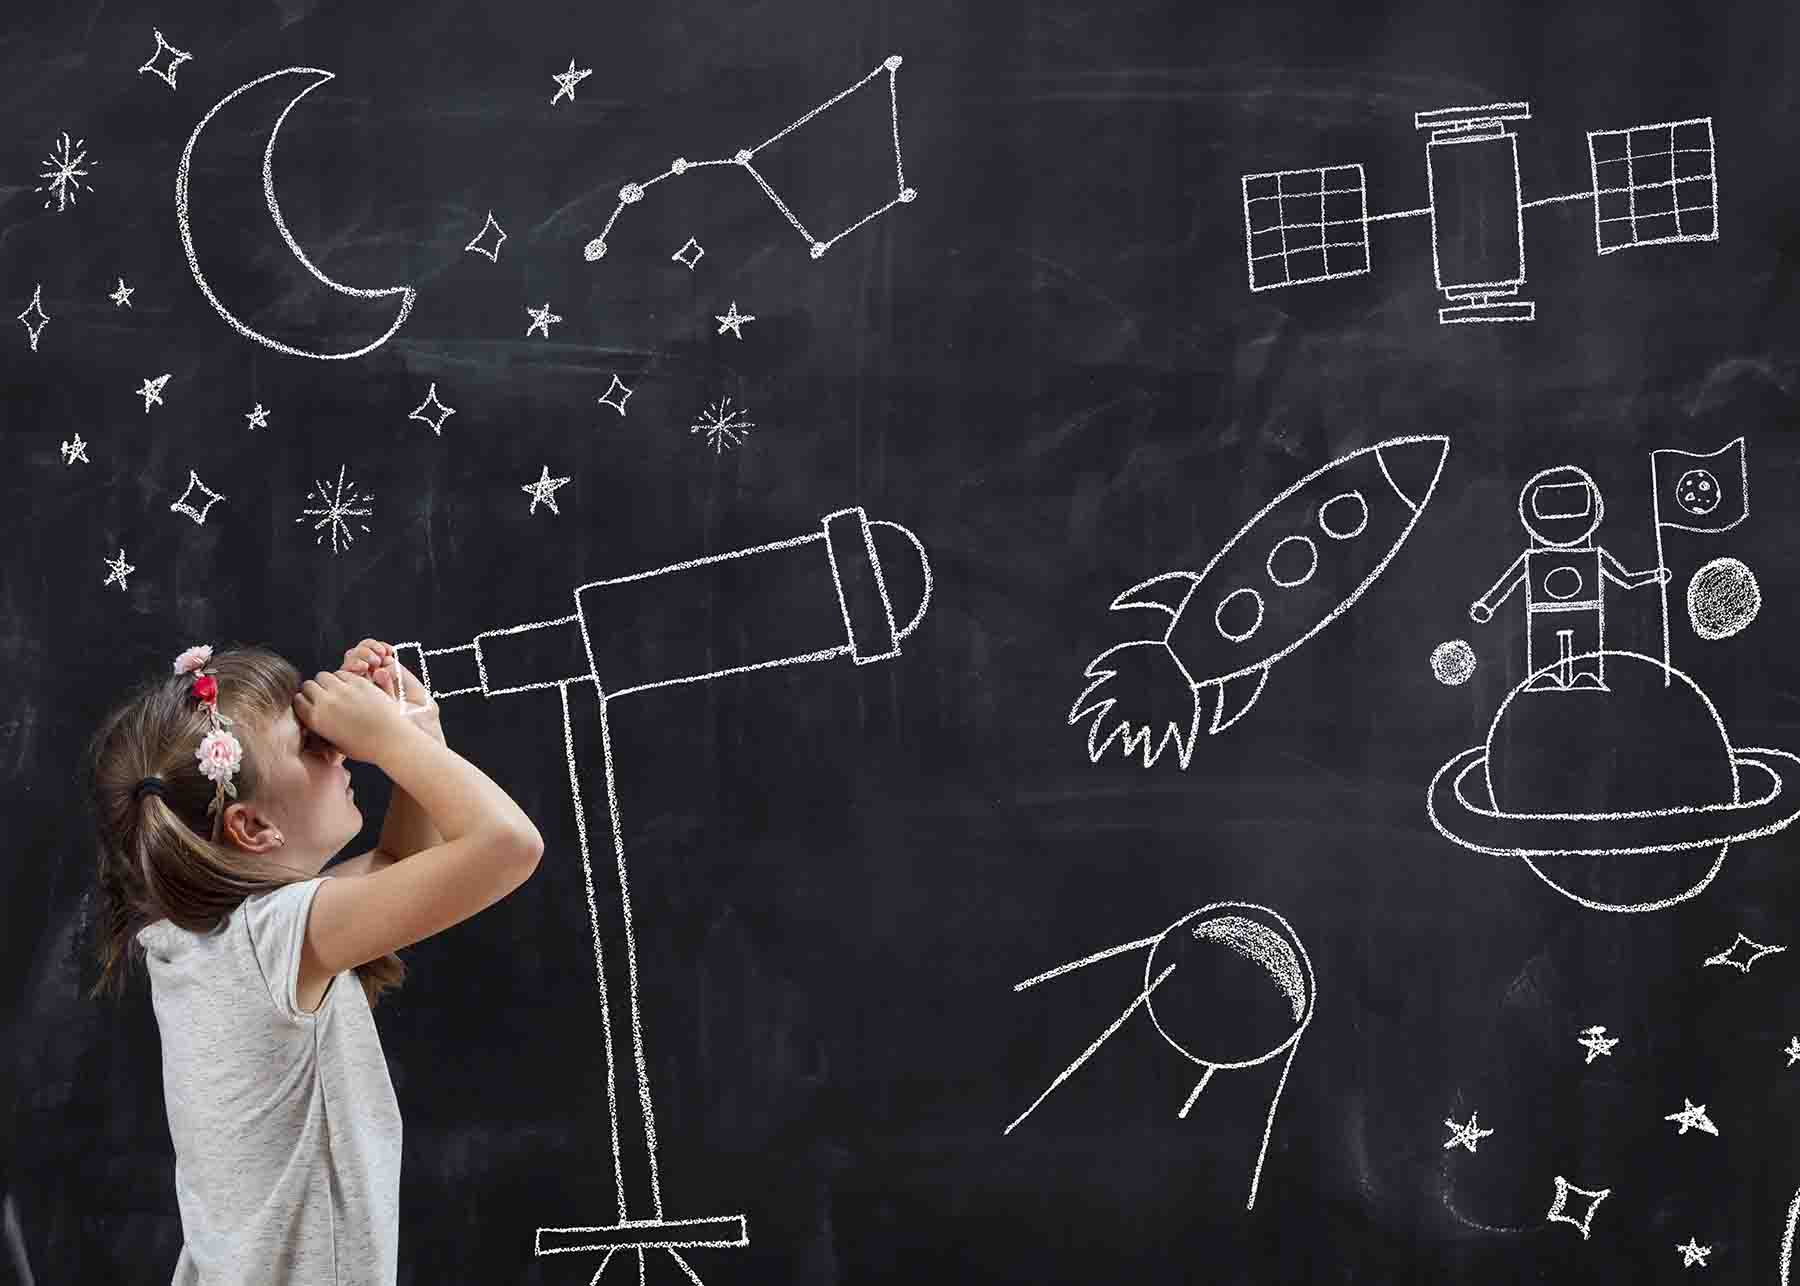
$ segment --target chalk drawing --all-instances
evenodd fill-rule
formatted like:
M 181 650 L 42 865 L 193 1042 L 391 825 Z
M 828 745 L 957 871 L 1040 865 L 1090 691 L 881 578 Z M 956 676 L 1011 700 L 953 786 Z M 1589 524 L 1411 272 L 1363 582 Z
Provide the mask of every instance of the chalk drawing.
M 1780 1286 L 1789 1286 L 1790 1270 L 1797 1223 L 1800 1223 L 1800 1191 L 1798 1189 L 1787 1210 L 1780 1250 Z
M 43 207 L 48 210 L 53 200 L 59 213 L 75 202 L 79 193 L 84 188 L 80 180 L 90 173 L 87 167 L 93 164 L 87 160 L 84 138 L 71 145 L 68 133 L 64 132 L 44 162 L 46 168 L 38 175 L 47 182 L 34 190 L 49 193 Z
M 539 332 L 544 338 L 549 339 L 549 325 L 564 321 L 561 316 L 552 313 L 547 303 L 541 308 L 534 309 L 527 306 L 526 310 L 532 319 L 525 333 L 528 337 L 535 331 Z
M 740 314 L 733 299 L 726 315 L 713 315 L 719 324 L 717 334 L 723 334 L 729 329 L 737 339 L 742 340 L 741 326 L 755 320 L 754 315 Z
M 1199 573 L 1173 570 L 1139 583 L 1112 600 L 1111 611 L 1152 609 L 1168 619 L 1159 636 L 1121 643 L 1097 655 L 1083 671 L 1088 682 L 1066 717 L 1072 727 L 1088 719 L 1087 754 L 1096 763 L 1116 742 L 1127 758 L 1140 754 L 1148 768 L 1172 745 L 1183 767 L 1188 766 L 1205 708 L 1211 706 L 1207 730 L 1214 735 L 1231 726 L 1258 701 L 1273 666 L 1351 607 L 1387 567 L 1430 502 L 1450 443 L 1442 436 L 1396 437 L 1346 454 L 1306 475 L 1270 501 L 1238 530 Z M 1333 573 L 1316 581 L 1311 571 L 1327 559 Z M 1331 588 L 1351 580 L 1356 584 L 1346 596 Z
M 1614 1048 L 1620 1043 L 1620 1038 L 1610 1038 L 1605 1036 L 1606 1027 L 1596 1025 L 1583 1030 L 1582 1037 L 1577 1043 L 1586 1050 L 1584 1065 L 1593 1063 L 1598 1057 L 1605 1056 L 1610 1057 Z
M 162 393 L 171 377 L 171 373 L 165 373 L 158 377 L 145 379 L 137 393 L 144 398 L 144 409 L 147 414 L 152 404 L 163 405 Z
M 1696 453 L 1664 448 L 1651 451 L 1653 521 L 1659 568 L 1664 567 L 1664 529 L 1701 533 L 1717 533 L 1734 529 L 1749 516 L 1747 455 L 1742 435 L 1710 453 Z M 1744 568 L 1749 589 L 1726 595 L 1730 600 L 1719 620 L 1708 619 L 1708 627 L 1728 625 L 1734 614 L 1742 614 L 1753 594 L 1756 605 L 1738 628 L 1748 624 L 1760 606 L 1760 591 L 1756 589 L 1754 577 Z M 1667 670 L 1671 651 L 1667 592 L 1662 590 L 1662 660 Z M 1701 630 L 1701 620 L 1695 617 L 1694 586 L 1689 586 L 1690 617 L 1698 634 Z M 1729 570 L 1717 577 L 1716 588 L 1738 581 Z M 1700 594 L 1710 601 L 1716 596 L 1703 584 Z M 1715 604 L 1708 601 L 1700 606 L 1709 609 Z
M 1684 1097 L 1684 1108 L 1678 1112 L 1669 1114 L 1661 1119 L 1679 1124 L 1678 1135 L 1684 1135 L 1692 1128 L 1716 1137 L 1720 1132 L 1707 1114 L 1706 1105 L 1694 1105 L 1691 1100 Z
M 1796 1062 L 1800 1062 L 1800 1037 L 1791 1037 L 1789 1042 L 1782 1052 L 1786 1054 L 1788 1060 L 1787 1067 L 1792 1068 Z
M 738 447 L 754 426 L 754 422 L 748 421 L 743 408 L 731 409 L 730 398 L 726 397 L 708 407 L 690 428 L 690 434 L 704 433 L 706 441 L 718 454 L 728 447 Z
M 17 317 L 27 330 L 31 350 L 36 352 L 40 335 L 50 319 L 41 304 L 41 282 L 35 286 L 32 300 Z
M 549 690 L 556 691 L 598 981 L 618 1219 L 612 1223 L 538 1227 L 533 1254 L 601 1254 L 600 1273 L 621 1251 L 637 1254 L 641 1274 L 646 1251 L 667 1251 L 691 1282 L 700 1280 L 680 1252 L 687 1248 L 748 1246 L 744 1214 L 674 1219 L 665 1213 L 638 975 L 636 942 L 609 716 L 612 703 L 625 696 L 761 670 L 844 658 L 861 665 L 892 659 L 922 622 L 931 600 L 931 571 L 922 543 L 902 525 L 872 520 L 857 507 L 827 514 L 818 530 L 803 536 L 578 586 L 569 615 L 484 632 L 468 643 L 429 649 L 416 642 L 397 645 L 416 654 L 419 680 L 436 700 L 473 693 L 491 697 Z M 814 635 L 818 623 L 790 614 L 771 622 L 757 638 L 735 636 L 726 648 L 691 638 L 680 604 L 710 601 L 714 590 L 740 574 L 745 559 L 836 606 L 836 626 L 824 637 Z M 546 672 L 517 649 L 523 635 L 562 635 L 586 660 L 575 673 Z M 612 859 L 599 870 L 610 918 L 603 924 L 587 827 L 588 799 L 603 791 L 612 834 Z M 917 556 L 917 607 L 902 624 L 890 593 Z M 615 1047 L 615 1028 L 628 1020 L 636 1094 L 619 1092 L 623 1061 Z M 599 756 L 577 755 L 576 719 L 591 716 L 597 723 Z M 634 1123 L 642 1129 L 642 1163 L 622 1150 L 622 1139 Z M 611 639 L 661 630 L 625 652 L 611 646 Z M 643 620 L 620 616 L 633 610 L 649 612 Z
M 426 398 L 407 417 L 429 424 L 435 435 L 441 436 L 441 428 L 450 415 L 456 414 L 455 409 L 446 405 L 439 400 L 434 380 L 430 385 Z
M 1478 1128 L 1478 1113 L 1471 1113 L 1467 1124 L 1460 1124 L 1452 1119 L 1446 1118 L 1444 1123 L 1451 1131 L 1451 1137 L 1442 1145 L 1445 1150 L 1461 1145 L 1470 1153 L 1476 1153 L 1479 1140 L 1494 1134 L 1494 1130 Z
M 245 414 L 248 429 L 252 430 L 268 427 L 268 417 L 270 413 L 258 401 L 251 412 Z
M 197 473 L 191 469 L 189 481 L 181 496 L 169 506 L 170 510 L 184 515 L 190 518 L 198 525 L 204 524 L 212 506 L 226 497 L 211 490 L 199 479 Z M 197 510 L 188 498 L 197 490 L 208 498 Z
M 236 333 L 287 355 L 324 360 L 345 360 L 365 355 L 384 344 L 407 319 L 417 295 L 410 286 L 362 288 L 345 285 L 326 276 L 313 263 L 288 229 L 274 186 L 273 159 L 281 128 L 302 98 L 336 77 L 333 73 L 310 67 L 287 67 L 252 80 L 219 100 L 202 118 L 189 137 L 178 166 L 176 182 L 177 223 L 190 272 L 215 311 Z M 291 254 L 315 281 L 338 294 L 362 300 L 399 296 L 397 314 L 382 334 L 360 347 L 347 351 L 317 351 L 297 347 L 251 328 L 222 303 L 202 269 L 190 222 L 190 172 L 199 138 L 216 116 L 237 98 L 259 86 L 283 77 L 297 77 L 302 83 L 283 108 L 271 128 L 263 153 L 262 176 L 263 198 L 275 227 Z
M 543 466 L 541 477 L 538 481 L 522 485 L 520 489 L 532 497 L 528 513 L 534 514 L 539 502 L 546 504 L 554 515 L 560 513 L 553 492 L 572 481 L 567 477 L 553 479 L 549 477 L 547 466 Z
M 1558 466 L 1536 473 L 1521 490 L 1517 512 L 1530 540 L 1527 547 L 1483 596 L 1469 605 L 1470 618 L 1485 625 L 1504 601 L 1522 589 L 1527 614 L 1526 665 L 1532 691 L 1605 690 L 1605 582 L 1627 589 L 1666 584 L 1670 574 L 1664 565 L 1634 573 L 1592 539 L 1604 515 L 1603 497 L 1592 477 L 1575 466 Z
M 1370 214 L 1364 166 L 1343 164 L 1245 174 L 1240 183 L 1249 289 L 1261 291 L 1360 276 L 1370 272 L 1370 224 L 1392 220 L 1423 219 L 1429 222 L 1435 283 L 1446 303 L 1438 310 L 1440 324 L 1532 322 L 1536 303 L 1519 296 L 1527 281 L 1523 216 L 1529 209 L 1577 201 L 1592 201 L 1597 251 L 1603 255 L 1625 247 L 1719 238 L 1712 120 L 1704 118 L 1589 132 L 1590 188 L 1527 200 L 1521 185 L 1516 124 L 1531 119 L 1528 102 L 1499 102 L 1415 112 L 1414 128 L 1429 135 L 1425 147 L 1426 205 Z
M 1705 959 L 1703 967 L 1720 966 L 1732 967 L 1747 974 L 1755 963 L 1766 956 L 1787 951 L 1787 946 L 1760 944 L 1739 931 L 1731 946 Z
M 131 296 L 136 289 L 128 286 L 120 276 L 116 290 L 110 293 L 108 297 L 118 307 L 131 307 Z
M 1760 589 L 1755 576 L 1747 565 L 1735 558 L 1720 557 L 1703 564 L 1694 574 L 1688 585 L 1686 596 L 1690 624 L 1698 637 L 1712 642 L 1738 634 L 1755 620 L 1762 604 Z
M 489 257 L 491 262 L 497 263 L 498 254 L 507 235 L 495 219 L 490 208 L 483 227 L 464 247 L 465 251 L 472 251 Z M 491 248 L 481 243 L 492 233 L 493 239 Z
M 141 74 L 147 72 L 159 76 L 172 90 L 177 87 L 176 74 L 179 66 L 191 59 L 192 55 L 169 44 L 161 32 L 153 29 L 156 47 L 151 57 L 136 70 Z M 165 54 L 170 57 L 165 66 L 156 65 Z
M 66 466 L 78 460 L 84 463 L 91 463 L 86 453 L 87 445 L 77 432 L 72 441 L 63 441 L 59 447 Z
M 1430 663 L 1435 679 L 1447 686 L 1458 686 L 1467 682 L 1476 669 L 1477 661 L 1473 650 L 1466 640 L 1457 639 L 1439 643 L 1431 654 Z
M 591 68 L 577 70 L 574 59 L 571 59 L 567 71 L 553 75 L 552 79 L 559 87 L 551 100 L 552 105 L 565 97 L 573 103 L 576 86 L 593 73 Z
M 1677 1245 L 1676 1249 L 1682 1255 L 1684 1268 L 1693 1266 L 1697 1264 L 1703 1267 L 1707 1266 L 1707 1258 L 1712 1252 L 1712 1246 L 1703 1247 L 1699 1246 L 1695 1238 L 1691 1237 L 1687 1243 Z
M 917 192 L 905 183 L 900 141 L 896 75 L 903 59 L 893 54 L 857 82 L 807 112 L 754 147 L 739 150 L 731 156 L 698 161 L 676 158 L 664 172 L 641 182 L 626 183 L 620 190 L 618 202 L 599 235 L 586 244 L 583 257 L 591 263 L 605 256 L 608 238 L 623 209 L 642 201 L 648 189 L 669 178 L 710 167 L 737 166 L 747 173 L 796 232 L 809 244 L 811 257 L 817 260 L 838 241 L 899 204 L 912 202 Z M 896 171 L 896 195 L 829 237 L 821 239 L 812 234 L 754 165 L 755 155 L 784 138 L 886 72 L 892 139 Z
M 706 251 L 694 238 L 690 237 L 675 253 L 671 255 L 671 259 L 682 264 L 691 271 L 696 267 L 697 263 Z
M 115 560 L 102 560 L 109 569 L 109 573 L 103 582 L 103 586 L 117 584 L 122 591 L 127 590 L 127 577 L 137 569 L 125 561 L 124 551 L 122 545 Z
M 612 377 L 608 389 L 597 401 L 616 410 L 622 418 L 626 412 L 626 403 L 634 390 L 624 385 L 615 374 Z
M 303 510 L 296 524 L 313 518 L 312 528 L 319 533 L 314 544 L 321 544 L 329 535 L 334 555 L 353 543 L 356 535 L 351 529 L 352 520 L 357 520 L 354 525 L 366 534 L 370 529 L 359 520 L 372 514 L 372 494 L 359 491 L 355 484 L 345 484 L 346 466 L 341 464 L 339 476 L 334 487 L 322 480 L 316 480 L 306 499 L 314 503 Z
M 1550 1222 L 1563 1222 L 1579 1228 L 1584 1240 L 1588 1239 L 1594 1216 L 1602 1201 L 1611 1193 L 1612 1189 L 1589 1190 L 1573 1185 L 1559 1175 L 1554 1177 L 1555 1195 L 1546 1219 Z M 1589 1201 L 1579 1219 L 1564 1213 L 1571 1193 L 1585 1198 Z
M 1167 1044 L 1205 1071 L 1177 1115 L 1184 1120 L 1216 1072 L 1257 1066 L 1285 1054 L 1252 1173 L 1246 1209 L 1253 1209 L 1277 1110 L 1301 1039 L 1313 1017 L 1317 992 L 1310 956 L 1286 920 L 1270 908 L 1247 902 L 1217 902 L 1188 913 L 1157 935 L 1114 946 L 1056 967 L 1014 985 L 1015 993 L 1118 955 L 1147 948 L 1142 987 L 1128 1005 L 1002 1132 L 1009 1135 L 1101 1048 L 1141 1006 Z M 1190 1031 L 1158 1014 L 1154 997 L 1183 964 L 1196 981 L 1212 972 L 1206 968 L 1208 955 L 1216 962 L 1233 957 L 1257 966 L 1275 990 L 1280 1025 L 1286 1036 L 1268 1048 L 1230 1048 L 1235 1035 L 1228 1030 Z M 1219 1013 L 1220 1027 L 1229 1028 L 1235 1015 Z M 1185 1016 L 1185 1006 L 1173 1012 Z M 1240 1013 L 1237 1025 L 1246 1027 Z

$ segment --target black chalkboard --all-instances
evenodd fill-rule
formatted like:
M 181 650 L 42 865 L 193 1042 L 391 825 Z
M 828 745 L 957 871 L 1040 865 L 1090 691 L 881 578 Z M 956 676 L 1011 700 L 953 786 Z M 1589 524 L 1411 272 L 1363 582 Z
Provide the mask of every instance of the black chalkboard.
M 670 1243 L 706 1282 L 1258 1282 L 1783 1281 L 1800 1164 L 1792 804 L 1800 709 L 1790 569 L 1800 564 L 1795 23 L 1784 5 L 950 4 L 200 4 L 34 9 L 9 18 L 0 282 L 7 460 L 0 595 L 0 767 L 6 786 L 0 1281 L 163 1282 L 182 1243 L 154 1024 L 141 971 L 120 1004 L 93 1001 L 92 859 L 76 761 L 102 711 L 189 642 L 265 642 L 311 673 L 366 633 L 403 645 L 440 696 L 448 739 L 514 794 L 547 839 L 540 871 L 491 911 L 405 952 L 410 978 L 375 1011 L 405 1120 L 400 1280 L 550 1283 L 631 1279 L 640 1245 Z M 1156 714 L 1151 767 L 1104 735 L 1130 710 Z M 656 1140 L 653 1184 L 626 999 L 635 988 Z M 366 765 L 357 776 L 372 843 L 388 786 Z M 650 1250 L 649 1280 L 687 1281 L 673 1255 Z

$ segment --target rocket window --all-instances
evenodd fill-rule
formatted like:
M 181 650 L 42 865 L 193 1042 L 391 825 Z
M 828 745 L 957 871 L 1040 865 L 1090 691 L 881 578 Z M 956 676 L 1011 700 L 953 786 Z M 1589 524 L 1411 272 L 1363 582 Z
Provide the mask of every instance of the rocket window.
M 1275 585 L 1284 589 L 1296 587 L 1308 581 L 1317 569 L 1318 555 L 1316 545 L 1309 537 L 1302 535 L 1290 535 L 1277 543 L 1271 550 L 1266 563 L 1267 574 Z
M 1244 642 L 1256 633 L 1263 621 L 1264 607 L 1261 595 L 1253 588 L 1243 587 L 1231 592 L 1220 601 L 1215 611 L 1215 625 L 1222 636 L 1232 642 Z
M 1368 507 L 1360 491 L 1353 490 L 1333 497 L 1322 504 L 1318 514 L 1318 524 L 1325 533 L 1334 539 L 1347 540 L 1361 534 L 1368 522 Z

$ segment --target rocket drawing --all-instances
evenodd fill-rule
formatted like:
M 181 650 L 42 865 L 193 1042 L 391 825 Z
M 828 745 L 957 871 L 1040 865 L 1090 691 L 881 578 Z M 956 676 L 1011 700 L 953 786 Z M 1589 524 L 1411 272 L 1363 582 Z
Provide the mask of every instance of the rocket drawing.
M 1209 733 L 1216 734 L 1239 720 L 1259 699 L 1273 666 L 1353 605 L 1393 559 L 1431 499 L 1449 449 L 1447 436 L 1400 436 L 1351 452 L 1308 474 L 1269 502 L 1231 537 L 1200 572 L 1170 571 L 1140 583 L 1114 598 L 1110 610 L 1155 609 L 1169 618 L 1160 636 L 1117 644 L 1090 661 L 1084 676 L 1089 681 L 1067 716 L 1071 726 L 1089 719 L 1088 754 L 1096 763 L 1116 740 L 1127 758 L 1140 752 L 1147 768 L 1173 743 L 1183 767 L 1188 766 L 1204 709 L 1209 711 Z

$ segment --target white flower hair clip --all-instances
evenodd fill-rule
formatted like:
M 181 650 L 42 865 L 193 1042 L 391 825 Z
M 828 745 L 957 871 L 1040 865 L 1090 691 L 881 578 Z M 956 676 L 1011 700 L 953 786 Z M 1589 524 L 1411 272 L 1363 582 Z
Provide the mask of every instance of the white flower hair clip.
M 216 676 L 207 668 L 212 658 L 211 645 L 198 645 L 184 649 L 173 662 L 175 675 L 194 674 L 194 679 L 189 692 L 206 710 L 211 728 L 194 753 L 202 774 L 216 784 L 216 791 L 207 811 L 213 818 L 213 839 L 217 838 L 225 800 L 237 798 L 233 779 L 241 764 L 243 752 L 241 744 L 230 729 L 232 721 L 221 713 L 217 706 L 218 686 Z

